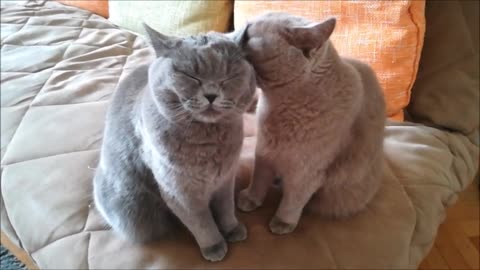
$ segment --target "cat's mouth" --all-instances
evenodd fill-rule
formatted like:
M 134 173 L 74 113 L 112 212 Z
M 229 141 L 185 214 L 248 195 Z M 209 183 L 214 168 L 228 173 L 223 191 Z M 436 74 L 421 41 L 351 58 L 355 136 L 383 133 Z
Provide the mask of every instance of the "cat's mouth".
M 221 112 L 213 107 L 214 106 L 208 106 L 204 111 L 203 109 L 202 114 L 205 116 L 218 116 Z
M 214 106 L 209 106 L 206 108 L 198 113 L 196 118 L 204 122 L 206 122 L 211 123 L 216 122 L 221 118 L 222 118 L 223 113 L 219 110 L 213 107 Z

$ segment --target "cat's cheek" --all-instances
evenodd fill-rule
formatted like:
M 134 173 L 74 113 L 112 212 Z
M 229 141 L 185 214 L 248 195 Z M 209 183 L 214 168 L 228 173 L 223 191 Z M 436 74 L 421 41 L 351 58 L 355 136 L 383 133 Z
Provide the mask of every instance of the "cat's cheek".
M 252 101 L 256 93 L 256 82 L 255 77 L 253 74 L 251 80 L 245 81 L 243 86 L 246 90 L 244 93 L 241 97 L 239 101 L 242 105 L 244 107 L 248 106 Z M 243 108 L 241 109 L 245 109 L 247 108 Z
M 198 91 L 187 85 L 178 85 L 174 88 L 173 92 L 180 98 L 178 99 L 183 99 L 185 100 L 193 98 L 198 92 Z
M 246 110 L 248 105 L 251 103 L 253 96 L 253 94 L 249 93 L 247 93 L 241 97 L 237 103 L 237 108 L 242 111 L 244 111 Z

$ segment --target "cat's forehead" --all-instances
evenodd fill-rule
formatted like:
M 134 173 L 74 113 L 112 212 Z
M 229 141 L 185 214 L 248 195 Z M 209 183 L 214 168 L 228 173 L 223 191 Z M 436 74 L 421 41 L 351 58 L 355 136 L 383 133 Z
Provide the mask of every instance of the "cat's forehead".
M 182 44 L 181 48 L 186 50 L 199 51 L 201 52 L 206 51 L 216 51 L 219 53 L 227 53 L 230 51 L 234 51 L 238 50 L 236 44 L 224 35 L 213 32 L 208 33 L 196 35 L 187 37 L 182 40 Z
M 190 37 L 185 39 L 179 50 L 172 59 L 175 67 L 190 70 L 195 73 L 213 73 L 229 69 L 238 62 L 237 60 L 243 56 L 242 52 L 238 46 L 227 38 L 204 35 Z

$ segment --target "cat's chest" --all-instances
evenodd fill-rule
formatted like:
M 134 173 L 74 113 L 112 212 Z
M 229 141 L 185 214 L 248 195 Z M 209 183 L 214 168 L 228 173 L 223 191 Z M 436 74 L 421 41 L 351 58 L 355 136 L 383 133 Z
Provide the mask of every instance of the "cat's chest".
M 300 143 L 310 139 L 320 130 L 319 124 L 320 118 L 319 108 L 322 105 L 318 105 L 316 109 L 314 103 L 306 101 L 302 103 L 288 102 L 276 105 L 269 109 L 270 110 L 259 111 L 258 125 L 259 129 L 259 136 L 265 138 L 267 143 L 274 144 L 283 144 L 291 142 Z
M 241 147 L 242 140 L 238 128 L 209 125 L 193 124 L 181 127 L 171 127 L 166 129 L 154 131 L 153 137 L 149 138 L 153 142 L 144 144 L 144 152 L 150 160 L 150 162 L 157 162 L 162 164 L 175 170 L 199 179 L 209 179 L 219 177 L 228 173 L 235 162 Z

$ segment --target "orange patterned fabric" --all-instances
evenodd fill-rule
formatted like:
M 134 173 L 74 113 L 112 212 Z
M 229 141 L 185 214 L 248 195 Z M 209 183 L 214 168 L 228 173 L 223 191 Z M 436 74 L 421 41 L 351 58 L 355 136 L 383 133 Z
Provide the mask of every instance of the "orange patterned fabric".
M 57 0 L 57 1 L 66 5 L 74 6 L 90 11 L 106 18 L 108 18 L 108 0 Z
M 391 119 L 403 120 L 403 109 L 408 105 L 410 98 L 410 91 L 415 80 L 422 48 L 425 29 L 424 0 L 386 1 L 371 0 L 363 1 L 295 1 L 284 0 L 280 1 L 235 1 L 234 12 L 234 20 L 236 29 L 247 21 L 260 14 L 271 11 L 281 11 L 303 16 L 315 21 L 320 21 L 332 16 L 337 17 L 337 26 L 331 38 L 334 44 L 341 55 L 360 59 L 369 63 L 375 71 L 384 90 L 387 107 L 387 114 Z

